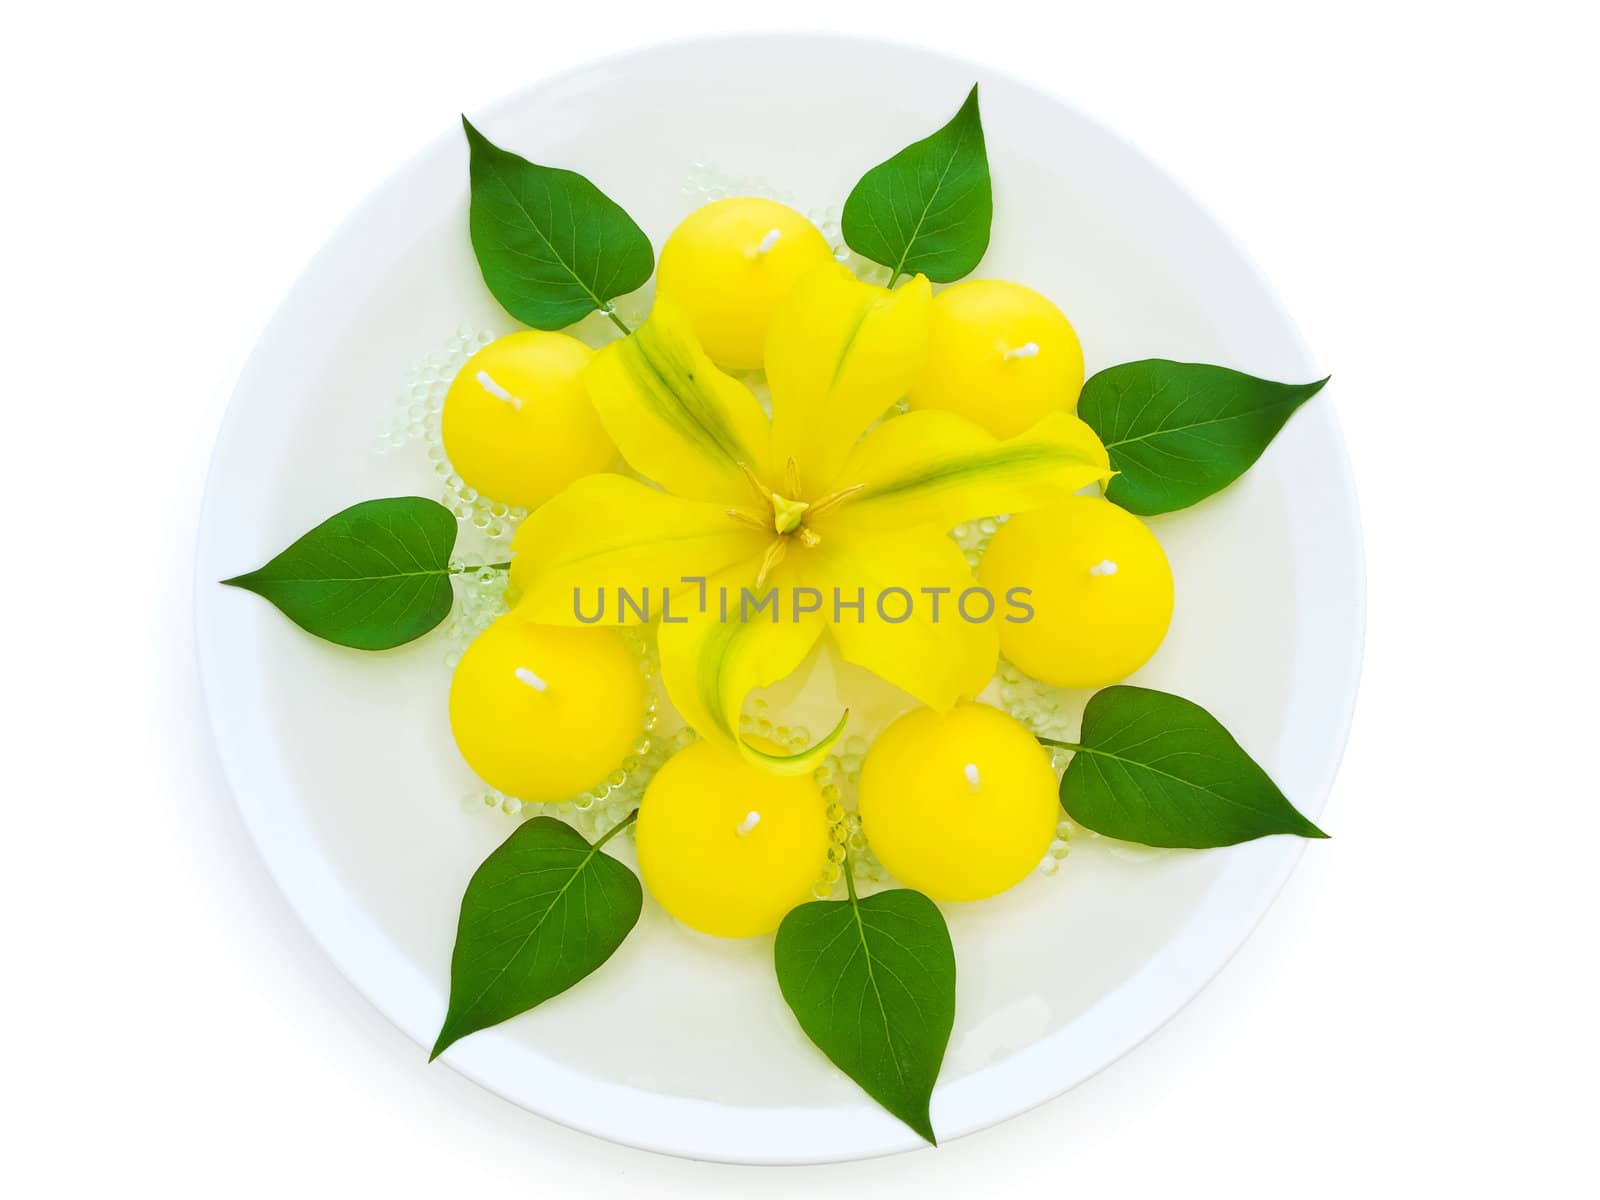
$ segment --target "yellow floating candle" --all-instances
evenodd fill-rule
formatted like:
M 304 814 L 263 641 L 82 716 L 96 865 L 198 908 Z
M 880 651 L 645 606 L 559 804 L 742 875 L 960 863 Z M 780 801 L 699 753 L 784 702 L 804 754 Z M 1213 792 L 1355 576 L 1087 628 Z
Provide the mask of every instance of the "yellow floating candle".
M 657 273 L 657 292 L 684 309 L 707 355 L 719 365 L 732 370 L 762 367 L 767 333 L 775 310 L 799 280 L 833 258 L 825 238 L 803 215 L 773 200 L 748 197 L 721 200 L 701 207 L 684 220 L 668 238 L 662 250 Z
M 1175 597 L 1170 565 L 1157 539 L 1139 519 L 1109 501 L 1093 497 L 1072 497 L 1059 505 L 1014 516 L 992 538 L 979 569 L 979 582 L 999 596 L 1016 587 L 1030 588 L 1031 619 L 1020 623 L 1002 622 L 999 626 L 1001 652 L 1019 668 L 1038 679 L 1062 687 L 1095 688 L 1114 683 L 1138 669 L 1157 651 L 1169 627 Z
M 579 340 L 563 334 L 533 330 L 510 334 L 493 342 L 473 355 L 456 375 L 445 398 L 442 415 L 442 441 L 450 463 L 465 482 L 484 496 L 508 505 L 535 508 L 579 477 L 603 470 L 615 458 L 615 450 L 585 392 L 580 377 L 593 352 Z
M 754 766 L 734 750 L 715 742 L 699 741 L 678 752 L 655 774 L 641 802 L 636 832 L 638 858 L 645 885 L 667 911 L 690 928 L 720 937 L 747 937 L 773 932 L 789 910 L 811 898 L 811 889 L 825 870 L 830 840 L 825 798 L 812 776 L 778 776 Z
M 469 646 L 456 669 L 449 694 L 449 715 L 456 743 L 467 763 L 487 784 L 524 801 L 560 801 L 595 786 L 619 766 L 641 734 L 645 687 L 636 659 L 616 629 L 603 627 L 573 628 L 535 625 L 513 612 L 496 620 Z
M 993 707 L 965 702 L 945 713 L 922 707 L 900 717 L 878 737 L 862 765 L 857 808 L 868 843 L 882 864 L 898 881 L 939 901 L 972 901 L 998 894 L 1024 879 L 1048 851 L 1060 815 L 1056 779 L 1047 753 L 1023 725 Z
M 928 359 L 920 377 L 907 397 L 911 409 L 944 409 L 964 415 L 997 436 L 1008 438 L 1023 432 L 1051 411 L 1073 412 L 1085 378 L 1081 346 L 1071 323 L 1048 298 L 1020 284 L 997 280 L 972 280 L 949 287 L 936 295 L 932 304 Z

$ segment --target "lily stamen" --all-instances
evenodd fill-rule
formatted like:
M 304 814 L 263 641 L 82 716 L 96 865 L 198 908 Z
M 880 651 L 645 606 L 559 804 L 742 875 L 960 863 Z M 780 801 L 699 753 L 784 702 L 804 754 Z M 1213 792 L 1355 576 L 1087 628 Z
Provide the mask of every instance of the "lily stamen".
M 738 462 L 738 466 L 749 484 L 758 501 L 759 505 L 765 508 L 770 506 L 770 493 L 750 466 L 743 462 Z
M 836 506 L 865 488 L 866 483 L 855 485 L 833 492 L 811 505 L 808 511 L 809 516 L 816 517 Z
M 768 547 L 765 553 L 756 578 L 755 584 L 757 588 L 762 587 L 770 574 L 783 560 L 786 554 L 788 546 L 788 537 L 777 537 Z

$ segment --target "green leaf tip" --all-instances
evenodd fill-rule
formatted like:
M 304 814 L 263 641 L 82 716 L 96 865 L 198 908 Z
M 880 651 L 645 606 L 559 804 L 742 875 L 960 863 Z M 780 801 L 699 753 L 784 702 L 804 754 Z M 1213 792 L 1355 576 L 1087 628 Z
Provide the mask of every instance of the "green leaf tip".
M 1213 364 L 1146 359 L 1105 368 L 1085 382 L 1078 404 L 1078 416 L 1093 428 L 1107 448 L 1115 474 L 1106 488 L 1105 497 L 1137 515 L 1156 515 L 1188 507 L 1222 490 L 1243 475 L 1259 458 L 1295 411 L 1325 386 L 1331 376 L 1306 384 L 1279 383 Z
M 956 964 L 948 929 L 936 905 L 921 893 L 899 888 L 858 899 L 852 881 L 848 900 L 808 902 L 789 912 L 780 926 L 774 943 L 774 962 L 781 992 L 807 1037 L 872 1099 L 931 1144 L 938 1145 L 930 1114 L 931 1097 L 954 1023 Z
M 439 503 L 422 497 L 398 497 L 360 502 L 336 514 L 306 533 L 261 568 L 220 581 L 223 585 L 251 591 L 268 600 L 303 630 L 338 645 L 369 651 L 391 649 L 422 636 L 443 621 L 453 603 L 449 564 L 458 528 L 455 517 Z
M 978 98 L 978 84 L 974 84 L 958 111 L 944 126 L 867 171 L 853 188 L 842 211 L 841 226 L 846 242 L 854 251 L 891 269 L 891 282 L 901 274 L 923 273 L 934 282 L 951 282 L 971 272 L 981 260 L 990 240 L 993 209 L 992 189 Z
M 610 311 L 610 301 L 643 285 L 654 270 L 654 251 L 647 236 L 623 209 L 585 177 L 573 171 L 536 164 L 491 142 L 462 114 L 462 124 L 469 147 L 469 235 L 485 284 L 509 314 L 533 328 L 562 330 L 595 310 Z
M 564 992 L 604 964 L 638 923 L 644 895 L 636 874 L 600 849 L 610 837 L 633 819 L 632 813 L 593 845 L 564 822 L 542 815 L 520 825 L 475 871 L 464 892 L 451 966 L 451 985 L 447 1013 L 429 1057 L 430 1062 L 460 1038 L 525 1012 Z
M 1208 848 L 1233 845 L 1280 833 L 1321 840 L 1329 836 L 1294 807 L 1266 773 L 1213 716 L 1196 703 L 1165 692 L 1119 684 L 1096 692 L 1086 707 L 1077 744 L 1041 738 L 1042 743 L 1076 751 L 1060 781 L 1061 806 L 1074 821 L 1104 836 L 1151 846 L 1182 848 Z

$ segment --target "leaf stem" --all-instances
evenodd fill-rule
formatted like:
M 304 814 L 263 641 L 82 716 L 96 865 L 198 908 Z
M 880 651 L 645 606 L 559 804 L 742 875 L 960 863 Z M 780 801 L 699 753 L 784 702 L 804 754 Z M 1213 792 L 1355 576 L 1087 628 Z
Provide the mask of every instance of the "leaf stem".
M 484 569 L 505 571 L 510 569 L 512 564 L 508 561 L 499 563 L 483 564 L 464 564 L 458 567 L 447 568 L 447 574 L 464 574 L 476 572 Z
M 1092 749 L 1082 745 L 1037 735 L 1036 740 L 1046 746 L 1078 752 L 1086 752 L 1095 753 Z
M 593 845 L 592 849 L 597 852 L 612 838 L 636 820 L 639 811 L 636 807 L 597 840 Z
M 898 268 L 891 271 L 891 275 L 885 286 L 888 291 L 893 291 L 896 282 L 903 272 Z
M 854 905 L 857 901 L 850 856 L 847 851 L 843 864 L 843 870 L 850 902 Z
M 626 336 L 631 335 L 632 329 L 618 316 L 613 308 L 606 306 L 601 310 L 620 331 Z

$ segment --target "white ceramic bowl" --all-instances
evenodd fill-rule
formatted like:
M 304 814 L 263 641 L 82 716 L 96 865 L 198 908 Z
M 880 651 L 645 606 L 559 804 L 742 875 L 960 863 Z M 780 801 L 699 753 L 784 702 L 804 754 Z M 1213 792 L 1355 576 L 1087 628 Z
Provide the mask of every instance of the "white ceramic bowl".
M 258 598 L 213 582 L 257 565 L 323 518 L 360 498 L 438 490 L 420 451 L 383 458 L 369 452 L 407 366 L 445 343 L 459 326 L 512 328 L 481 284 L 467 238 L 467 149 L 454 126 L 370 196 L 322 249 L 282 305 L 243 373 L 215 453 L 198 546 L 199 655 L 221 757 L 250 830 L 293 907 L 343 972 L 426 1053 L 445 1010 L 449 957 L 462 887 L 477 863 L 510 831 L 510 819 L 462 813 L 458 800 L 476 786 L 449 741 L 439 637 L 378 656 L 337 649 L 305 635 Z M 977 66 L 902 46 L 825 35 L 692 40 L 611 59 L 538 85 L 473 118 L 488 136 L 535 160 L 583 171 L 631 212 L 658 245 L 690 206 L 682 181 L 697 160 L 791 191 L 801 206 L 840 205 L 862 170 L 943 122 L 978 79 L 996 195 L 993 243 L 978 274 L 1018 279 L 1052 296 L 1077 324 L 1091 369 L 1146 356 L 1218 362 L 1277 379 L 1307 380 L 1324 374 L 1250 260 L 1191 197 L 1125 143 L 1057 101 Z M 679 1155 L 744 1162 L 808 1162 L 892 1153 L 921 1143 L 832 1069 L 802 1037 L 774 986 L 770 938 L 726 944 L 683 931 L 649 901 L 639 927 L 601 972 L 532 1013 L 460 1042 L 446 1057 L 452 1066 L 527 1109 L 609 1139 Z M 1300 841 L 1277 837 L 1223 851 L 1133 855 L 1103 841 L 1080 844 L 1055 879 L 1035 877 L 994 902 L 946 908 L 959 962 L 958 1016 L 932 1114 L 945 1140 L 997 1122 L 1070 1088 L 1142 1040 L 1184 1005 L 1244 941 L 1303 852 Z M 1213 710 L 1313 819 L 1321 812 L 1346 736 L 1362 653 L 1363 579 L 1357 507 L 1333 409 L 1336 386 L 1308 403 L 1244 480 L 1213 500 L 1153 523 L 1177 571 L 1178 609 L 1167 645 L 1136 681 L 1184 694 Z

